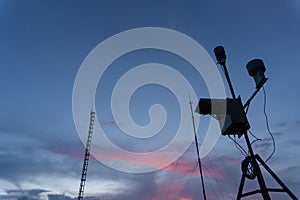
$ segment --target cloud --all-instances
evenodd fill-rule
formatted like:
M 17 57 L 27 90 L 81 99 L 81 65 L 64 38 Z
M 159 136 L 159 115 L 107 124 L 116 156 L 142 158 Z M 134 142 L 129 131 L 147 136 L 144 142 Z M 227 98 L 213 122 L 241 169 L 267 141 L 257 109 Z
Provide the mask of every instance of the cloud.
M 298 119 L 296 120 L 288 121 L 284 121 L 278 122 L 273 125 L 275 128 L 284 129 L 291 129 L 289 128 L 295 129 L 296 127 L 296 129 L 300 127 L 300 120 Z
M 285 179 L 288 180 L 289 183 L 295 184 L 299 184 L 298 176 L 299 172 L 299 166 L 295 165 L 291 166 L 290 166 L 279 171 L 278 173 L 283 174 L 281 175 L 286 175 Z
M 300 140 L 298 139 L 296 140 L 290 140 L 285 143 L 289 146 L 297 146 L 297 148 L 300 144 Z
M 8 190 L 7 189 L 6 194 L 0 195 L 0 198 L 3 200 L 10 200 L 14 199 L 21 200 L 38 200 L 42 199 L 42 193 L 48 192 L 46 190 L 40 189 L 34 189 L 32 190 Z
M 282 136 L 286 133 L 280 132 L 272 132 L 273 136 L 280 137 L 278 136 Z
M 278 122 L 274 124 L 274 127 L 279 128 L 286 128 L 288 126 L 288 122 Z
M 110 126 L 115 128 L 119 126 L 117 125 L 119 124 L 123 124 L 123 122 L 118 122 L 118 124 L 115 122 L 115 120 L 101 120 L 99 123 L 104 126 Z
M 256 151 L 264 155 L 270 153 L 272 148 L 273 148 L 273 142 L 271 138 L 265 138 L 261 140 L 255 143 L 254 142 L 254 147 L 255 151 Z M 275 137 L 274 139 L 276 139 Z M 276 143 L 276 140 L 275 141 Z
M 0 172 L 1 179 L 8 181 L 13 184 L 14 192 L 2 194 L 1 199 L 9 200 L 14 199 L 34 199 L 43 198 L 46 194 L 49 199 L 54 200 L 60 199 L 71 200 L 75 199 L 78 191 L 82 165 L 82 158 L 84 151 L 84 147 L 79 140 L 73 141 L 68 140 L 67 134 L 59 137 L 60 132 L 56 132 L 50 138 L 48 131 L 38 137 L 32 137 L 39 134 L 28 128 L 26 134 L 21 134 L 22 125 L 19 130 L 17 127 L 12 130 L 2 129 L 5 135 L 0 148 L 1 158 L 0 163 L 4 170 Z M 194 146 L 192 145 L 186 153 L 177 161 L 171 164 L 165 168 L 155 172 L 142 174 L 129 174 L 116 171 L 101 164 L 92 157 L 89 164 L 86 188 L 86 198 L 91 200 L 98 199 L 102 196 L 106 196 L 112 200 L 134 200 L 139 199 L 148 200 L 160 200 L 166 196 L 170 187 L 169 199 L 195 199 L 202 195 L 200 190 L 201 185 Z M 202 159 L 204 179 L 209 199 L 216 199 L 216 195 L 223 194 L 226 198 L 230 198 L 236 195 L 228 191 L 235 191 L 240 178 L 240 163 L 241 159 L 225 152 L 220 156 L 213 152 L 207 157 Z M 135 160 L 129 157 L 123 157 L 113 152 L 103 150 L 106 159 L 130 165 L 149 165 L 159 168 L 162 158 L 151 158 L 146 157 L 142 160 Z M 266 138 L 262 144 L 256 143 L 255 147 L 262 151 L 270 150 L 271 140 Z M 38 190 L 45 191 L 38 194 L 33 192 L 23 192 Z M 291 144 L 298 145 L 297 141 L 291 140 Z M 291 179 L 293 184 L 297 180 L 296 176 L 293 176 L 295 180 Z M 9 142 L 10 145 L 2 145 Z M 293 177 L 287 176 L 289 179 Z M 30 194 L 33 198 L 29 198 Z M 47 136 L 43 137 L 45 133 Z M 174 178 L 172 182 L 172 175 Z
M 48 196 L 48 200 L 74 200 L 78 198 L 72 198 L 68 196 L 64 195 L 54 194 L 49 194 Z M 92 199 L 95 200 L 96 200 L 96 198 Z M 87 199 L 86 197 L 85 199 Z M 91 198 L 90 200 L 92 200 Z

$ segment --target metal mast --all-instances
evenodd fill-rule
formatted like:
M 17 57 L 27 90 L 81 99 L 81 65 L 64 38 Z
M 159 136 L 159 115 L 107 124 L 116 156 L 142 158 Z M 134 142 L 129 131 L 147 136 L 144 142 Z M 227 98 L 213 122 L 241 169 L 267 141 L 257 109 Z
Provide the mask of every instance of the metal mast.
M 193 111 L 191 98 L 189 96 L 190 100 L 190 103 L 189 101 L 191 111 L 192 119 L 193 128 L 195 141 L 197 153 L 198 163 L 199 169 L 201 180 L 203 196 L 204 200 L 206 200 L 206 193 L 204 183 L 202 167 L 201 163 L 201 159 L 200 159 L 198 143 L 197 134 L 195 126 L 194 117 Z
M 83 200 L 83 197 L 85 184 L 87 173 L 87 169 L 89 160 L 90 152 L 91 142 L 92 138 L 93 128 L 95 117 L 95 111 L 94 113 L 91 109 L 90 116 L 90 122 L 89 126 L 88 135 L 85 152 L 84 156 L 84 160 L 83 164 L 81 180 L 79 190 L 78 196 L 78 200 Z

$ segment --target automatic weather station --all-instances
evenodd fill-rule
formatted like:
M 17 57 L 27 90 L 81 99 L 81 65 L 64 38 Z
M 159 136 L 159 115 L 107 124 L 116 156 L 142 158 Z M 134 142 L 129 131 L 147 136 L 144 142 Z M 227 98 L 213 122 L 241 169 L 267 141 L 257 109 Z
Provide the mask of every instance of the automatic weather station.
M 260 59 L 254 59 L 247 63 L 246 67 L 250 76 L 254 78 L 256 86 L 254 93 L 253 93 L 243 106 L 240 96 L 236 97 L 229 75 L 226 65 L 226 56 L 224 48 L 221 45 L 213 49 L 218 63 L 221 66 L 227 81 L 232 97 L 233 98 L 219 99 L 213 99 L 201 98 L 197 107 L 196 112 L 202 115 L 210 115 L 218 120 L 222 135 L 227 136 L 232 139 L 231 136 L 236 136 L 240 137 L 244 136 L 248 150 L 246 157 L 241 164 L 242 174 L 236 200 L 239 200 L 245 197 L 260 193 L 264 200 L 271 200 L 269 192 L 276 192 L 287 193 L 291 199 L 296 200 L 298 199 L 276 174 L 274 173 L 266 163 L 259 155 L 254 153 L 248 134 L 250 128 L 250 124 L 247 118 L 247 113 L 250 103 L 266 82 L 267 80 L 264 74 L 266 69 L 262 60 Z M 280 188 L 268 188 L 265 181 L 262 173 L 260 167 L 263 167 L 273 178 L 279 184 Z M 259 189 L 243 193 L 243 190 L 246 179 L 254 180 L 257 179 L 259 187 Z M 273 141 L 275 140 L 271 134 Z M 225 114 L 223 110 L 226 110 Z

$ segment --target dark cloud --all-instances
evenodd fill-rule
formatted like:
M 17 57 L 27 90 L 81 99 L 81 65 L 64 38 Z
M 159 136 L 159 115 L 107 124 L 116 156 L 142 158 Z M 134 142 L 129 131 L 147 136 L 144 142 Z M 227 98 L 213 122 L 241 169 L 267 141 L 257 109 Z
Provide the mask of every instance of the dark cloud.
M 31 179 L 33 177 L 39 177 L 40 175 L 51 176 L 57 176 L 59 177 L 72 174 L 80 174 L 84 149 L 83 145 L 80 142 L 75 131 L 63 131 L 64 129 L 53 131 L 52 133 L 51 128 L 45 129 L 36 124 L 15 120 L 6 119 L 0 122 L 0 131 L 1 135 L 0 146 L 0 151 L 1 155 L 0 164 L 1 168 L 6 170 L 0 170 L 0 176 L 2 180 L 5 180 L 20 188 L 20 182 Z
M 49 194 L 48 196 L 47 194 L 48 200 L 77 200 L 78 198 L 79 197 L 75 197 L 73 198 L 66 195 L 60 194 L 62 195 L 58 194 Z M 103 200 L 106 198 L 99 196 L 84 196 L 84 200 Z
M 155 194 L 157 190 L 157 186 L 155 182 L 155 173 L 149 173 L 147 174 L 133 175 L 132 177 L 130 174 L 130 178 L 132 182 L 136 183 L 135 187 L 132 187 L 132 190 L 130 190 L 122 197 L 124 200 L 128 200 L 135 199 L 138 197 L 141 199 L 147 200 L 151 200 L 152 198 Z M 112 199 L 115 200 L 120 199 L 120 197 L 116 197 Z
M 74 200 L 78 198 L 72 198 L 65 195 L 53 194 L 49 194 L 48 197 L 49 200 Z
M 1 154 L 0 164 L 3 170 L 0 171 L 0 177 L 5 180 L 7 180 L 12 183 L 18 187 L 20 181 L 28 180 L 33 177 L 37 177 L 41 175 L 51 176 L 54 175 L 59 177 L 64 175 L 72 174 L 72 172 L 79 174 L 80 171 L 81 159 L 75 160 L 69 157 L 62 154 L 55 154 L 41 148 L 36 148 L 34 143 L 31 145 L 27 144 L 18 148 L 14 151 L 12 151 Z
M 0 198 L 3 200 L 9 200 L 13 199 L 22 200 L 37 200 L 41 199 L 40 194 L 48 191 L 41 189 L 34 189 L 32 190 L 7 190 L 6 193 L 8 194 L 4 195 L 0 195 Z
M 294 166 L 290 166 L 286 168 L 279 171 L 278 173 L 282 175 L 285 175 L 285 179 L 287 180 L 289 184 L 293 184 L 297 185 L 299 184 L 298 180 L 297 176 L 298 178 L 299 170 L 299 166 L 295 165 Z
M 113 120 L 101 120 L 100 123 L 101 125 L 106 126 L 111 126 L 117 128 L 118 127 L 115 121 Z M 123 124 L 121 122 L 118 123 Z
M 296 125 L 299 126 L 300 126 L 300 120 L 296 120 Z
M 256 152 L 264 155 L 265 154 L 271 153 L 270 152 L 273 147 L 273 142 L 271 138 L 265 138 L 257 142 L 253 145 Z
M 278 122 L 273 125 L 275 127 L 273 128 L 283 129 L 294 128 L 292 129 L 297 128 L 299 128 L 300 126 L 300 120 L 293 120 L 291 121 L 284 121 Z
M 273 134 L 272 132 L 273 136 L 280 137 L 278 136 L 282 136 L 286 133 L 282 132 L 273 132 Z
M 274 124 L 274 127 L 279 128 L 285 128 L 289 125 L 288 124 L 287 122 L 278 122 Z
M 293 146 L 294 146 L 298 147 L 300 144 L 300 139 L 295 139 L 297 140 L 290 140 L 286 142 L 286 145 L 290 147 Z

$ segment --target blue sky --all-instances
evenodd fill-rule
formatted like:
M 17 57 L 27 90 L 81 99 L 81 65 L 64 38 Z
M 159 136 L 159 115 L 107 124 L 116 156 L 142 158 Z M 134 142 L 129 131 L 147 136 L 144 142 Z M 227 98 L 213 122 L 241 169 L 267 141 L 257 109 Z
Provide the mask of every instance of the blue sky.
M 276 141 L 277 152 L 268 163 L 299 198 L 300 166 L 298 156 L 300 140 L 298 136 L 300 121 L 298 113 L 300 95 L 297 89 L 299 85 L 300 3 L 296 0 L 284 1 L 240 1 L 236 0 L 222 1 L 90 1 L 28 1 L 0 0 L 0 60 L 1 66 L 0 81 L 1 101 L 0 124 L 0 199 L 48 199 L 52 200 L 76 198 L 80 179 L 84 147 L 78 135 L 73 121 L 72 108 L 72 93 L 76 74 L 81 64 L 90 51 L 107 38 L 120 32 L 134 28 L 145 27 L 161 27 L 176 30 L 189 36 L 201 44 L 214 59 L 213 50 L 216 45 L 224 45 L 228 59 L 228 69 L 232 79 L 236 93 L 241 95 L 244 102 L 254 90 L 254 81 L 249 77 L 245 67 L 247 62 L 254 58 L 262 58 L 267 68 L 266 75 L 269 79 L 265 86 L 267 97 L 267 110 L 270 126 Z M 137 123 L 144 125 L 148 123 L 147 110 L 153 103 L 160 103 L 165 106 L 171 117 L 166 123 L 165 132 L 162 138 L 152 138 L 148 141 L 136 141 L 131 138 L 122 136 L 111 115 L 108 104 L 114 82 L 123 71 L 139 64 L 150 62 L 160 62 L 170 65 L 179 70 L 194 84 L 198 97 L 207 97 L 207 93 L 203 87 L 203 80 L 195 76 L 189 65 L 176 56 L 164 52 L 148 50 L 133 52 L 117 60 L 112 65 L 103 81 L 103 85 L 98 86 L 96 97 L 96 112 L 106 130 L 112 134 L 112 138 L 123 148 L 142 152 L 158 148 L 170 139 L 179 119 L 176 118 L 178 103 L 170 91 L 158 86 L 146 86 L 135 93 L 130 105 L 133 118 Z M 199 199 L 201 186 L 197 169 L 195 171 L 196 157 L 195 148 L 192 144 L 185 154 L 176 162 L 163 169 L 154 172 L 142 174 L 133 174 L 121 172 L 108 168 L 95 159 L 91 159 L 89 167 L 85 194 L 91 199 L 146 199 L 176 199 L 184 200 Z M 243 156 L 226 137 L 221 137 L 214 149 L 203 161 L 205 183 L 208 191 L 209 199 L 235 199 L 241 174 L 240 165 Z M 254 150 L 266 159 L 272 150 L 272 143 L 267 132 L 263 112 L 263 95 L 261 91 L 251 104 L 248 116 L 254 133 L 263 140 L 254 144 Z M 246 185 L 246 190 L 256 186 L 253 181 Z M 271 178 L 265 173 L 268 185 L 274 184 Z M 112 159 L 121 159 L 116 156 L 104 151 Z M 199 140 L 204 139 L 203 131 L 199 130 Z M 279 194 L 272 199 L 282 199 L 286 197 Z

